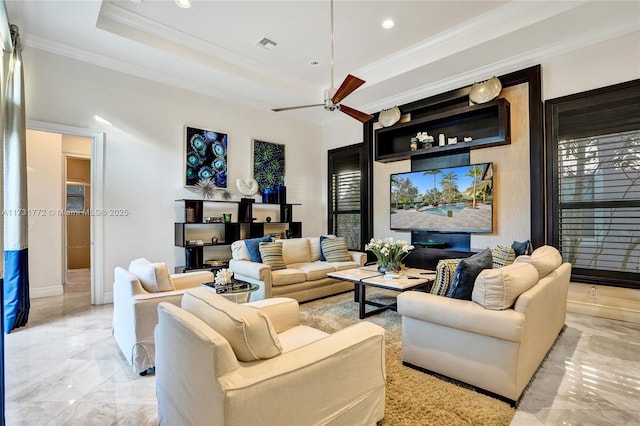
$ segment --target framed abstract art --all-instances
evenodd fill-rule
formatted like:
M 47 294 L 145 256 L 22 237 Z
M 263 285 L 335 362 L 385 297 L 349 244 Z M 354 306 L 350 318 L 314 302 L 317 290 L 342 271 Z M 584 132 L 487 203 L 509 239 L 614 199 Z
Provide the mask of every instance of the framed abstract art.
M 273 189 L 279 183 L 284 182 L 285 170 L 285 145 L 272 143 L 255 139 L 253 139 L 254 178 L 258 183 L 260 193 L 269 188 Z
M 219 188 L 227 188 L 227 160 L 228 138 L 227 134 L 210 130 L 202 129 L 186 126 L 185 129 L 185 186 L 195 186 L 199 180 L 210 179 Z

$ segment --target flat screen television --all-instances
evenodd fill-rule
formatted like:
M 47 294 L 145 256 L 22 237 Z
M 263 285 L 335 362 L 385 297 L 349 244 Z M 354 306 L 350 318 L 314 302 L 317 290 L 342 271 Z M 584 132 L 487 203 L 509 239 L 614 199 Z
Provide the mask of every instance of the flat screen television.
M 482 163 L 463 166 L 390 174 L 390 228 L 394 230 L 429 231 L 451 233 L 489 233 L 493 231 L 493 163 Z

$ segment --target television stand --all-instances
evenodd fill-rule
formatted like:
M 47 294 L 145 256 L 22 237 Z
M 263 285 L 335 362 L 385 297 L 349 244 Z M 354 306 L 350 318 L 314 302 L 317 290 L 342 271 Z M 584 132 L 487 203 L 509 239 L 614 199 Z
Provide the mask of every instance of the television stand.
M 404 260 L 404 262 L 407 267 L 431 270 L 435 270 L 439 260 L 443 259 L 462 258 L 466 258 L 476 253 L 476 251 L 468 250 L 459 250 L 436 248 L 426 248 L 416 247 Z

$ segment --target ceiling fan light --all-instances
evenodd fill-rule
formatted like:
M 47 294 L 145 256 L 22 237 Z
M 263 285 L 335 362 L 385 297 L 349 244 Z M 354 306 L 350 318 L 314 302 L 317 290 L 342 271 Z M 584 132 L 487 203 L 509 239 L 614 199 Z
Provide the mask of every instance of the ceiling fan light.
M 179 7 L 184 8 L 190 8 L 191 6 L 191 1 L 189 0 L 175 0 L 175 2 Z

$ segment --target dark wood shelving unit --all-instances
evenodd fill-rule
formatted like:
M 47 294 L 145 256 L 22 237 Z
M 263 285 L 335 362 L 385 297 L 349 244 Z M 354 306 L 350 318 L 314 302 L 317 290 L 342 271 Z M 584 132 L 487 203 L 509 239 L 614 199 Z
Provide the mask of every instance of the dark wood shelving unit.
M 204 247 L 227 246 L 240 239 L 244 229 L 248 238 L 257 238 L 265 235 L 265 226 L 272 225 L 286 225 L 291 238 L 299 238 L 302 234 L 302 223 L 293 221 L 293 207 L 296 203 L 278 204 L 255 203 L 254 199 L 243 198 L 239 201 L 225 200 L 205 200 L 183 199 L 174 200 L 184 204 L 184 222 L 174 222 L 174 246 L 185 248 L 185 266 L 179 266 L 175 269 L 183 271 L 205 269 L 219 269 L 220 266 L 210 267 L 204 266 Z M 238 221 L 226 222 L 204 222 L 205 203 L 217 203 L 237 205 L 236 209 L 238 216 Z M 187 229 L 194 226 L 201 226 L 214 229 L 219 228 L 224 229 L 224 238 L 215 243 L 206 240 L 201 244 L 187 244 Z M 279 207 L 281 221 L 261 222 L 254 221 L 252 209 L 257 206 Z
M 410 159 L 414 157 L 424 157 L 448 155 L 480 148 L 510 144 L 511 140 L 510 129 L 510 105 L 507 100 L 501 98 L 484 104 L 462 107 L 421 117 L 407 122 L 388 127 L 375 130 L 375 160 L 381 162 L 390 162 Z M 432 148 L 410 150 L 410 138 L 415 137 L 418 132 L 427 132 L 435 138 Z M 438 137 L 441 133 L 445 135 L 445 140 L 450 137 L 458 137 L 458 143 L 449 145 L 438 146 Z M 462 141 L 466 137 L 471 137 L 472 141 L 466 142 Z

